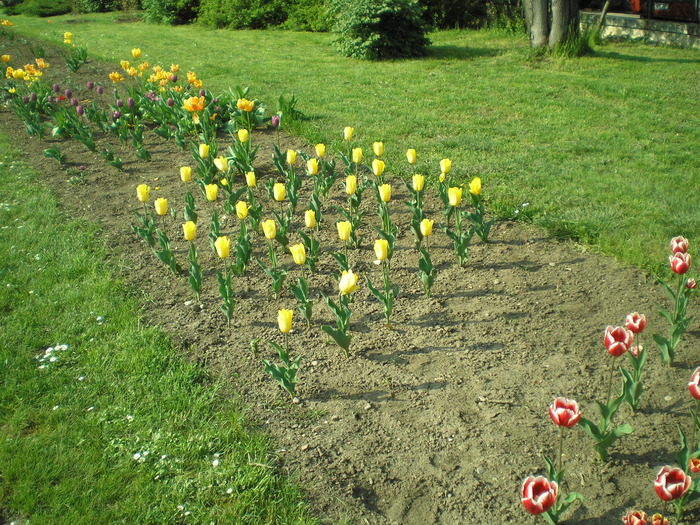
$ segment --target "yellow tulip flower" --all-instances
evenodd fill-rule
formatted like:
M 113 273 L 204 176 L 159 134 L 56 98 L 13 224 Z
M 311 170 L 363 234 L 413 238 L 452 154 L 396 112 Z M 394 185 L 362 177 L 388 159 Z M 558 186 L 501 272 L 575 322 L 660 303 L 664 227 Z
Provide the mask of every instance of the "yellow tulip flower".
M 237 100 L 237 108 L 241 110 L 249 112 L 253 111 L 254 107 L 254 101 L 250 101 L 244 98 L 242 98 Z
M 317 155 L 320 159 L 324 157 L 326 152 L 326 148 L 325 144 L 321 143 L 317 144 L 316 144 L 315 148 Z
M 412 181 L 413 189 L 417 192 L 421 192 L 424 188 L 425 178 L 422 174 L 417 174 L 413 176 Z
M 143 203 L 148 202 L 150 193 L 150 186 L 149 186 L 145 184 L 140 184 L 137 188 L 137 197 L 139 201 Z
M 192 221 L 188 221 L 183 224 L 183 228 L 184 236 L 185 240 L 189 241 L 193 241 L 196 236 L 196 224 Z
M 249 208 L 246 202 L 242 201 L 238 201 L 236 205 L 235 206 L 236 213 L 239 219 L 242 220 L 246 219 L 248 215 Z
M 220 156 L 215 159 L 214 158 L 214 163 L 217 168 L 218 169 L 223 172 L 227 172 L 229 168 L 229 162 L 227 158 L 223 156 Z
M 167 199 L 163 198 L 159 198 L 154 201 L 154 205 L 156 213 L 160 216 L 162 216 L 166 215 L 168 207 L 167 203 Z
M 344 130 L 344 140 L 349 141 L 352 137 L 354 133 L 354 128 L 352 127 L 345 127 Z
M 382 202 L 387 203 L 391 200 L 391 186 L 388 184 L 383 184 L 378 187 L 380 198 Z
M 356 164 L 358 164 L 362 162 L 363 158 L 363 152 L 362 148 L 356 147 L 358 148 L 353 148 L 352 153 L 352 161 Z
M 274 240 L 277 232 L 276 227 L 276 222 L 272 219 L 270 219 L 262 222 L 262 226 L 265 237 L 269 240 Z
M 111 79 L 113 83 L 119 82 L 124 80 L 124 77 L 120 74 L 117 72 L 113 72 L 109 74 L 110 81 Z
M 289 249 L 292 255 L 294 263 L 298 265 L 303 265 L 306 261 L 306 252 L 304 244 L 299 243 L 290 247 Z
M 441 173 L 446 174 L 450 172 L 452 163 L 451 160 L 446 158 L 447 159 L 443 159 L 440 161 L 440 165 Z
M 445 181 L 446 177 L 446 173 L 442 172 L 441 173 L 439 177 L 439 182 L 442 183 Z
M 279 202 L 281 202 L 285 199 L 286 195 L 286 188 L 284 184 L 282 183 L 275 183 L 273 189 L 273 195 L 275 200 Z
M 203 158 L 208 158 L 210 149 L 209 145 L 205 144 L 200 144 L 199 147 L 199 156 Z
M 251 171 L 246 173 L 246 182 L 248 187 L 252 188 L 256 187 L 256 176 L 254 171 Z
M 224 187 L 228 186 L 228 180 L 224 178 L 220 182 L 223 187 Z
M 307 171 L 309 175 L 313 176 L 318 174 L 319 165 L 318 164 L 318 160 L 314 158 L 312 158 L 307 161 Z
M 448 189 L 448 194 L 449 204 L 456 207 L 460 205 L 462 197 L 463 191 L 461 187 L 452 187 Z
M 131 51 L 132 56 L 134 59 L 138 59 L 141 55 L 141 50 L 138 48 L 133 48 Z
M 374 142 L 372 146 L 374 154 L 378 157 L 382 156 L 384 152 L 384 147 L 383 142 Z
M 343 271 L 341 278 L 339 282 L 339 288 L 341 295 L 346 295 L 351 293 L 359 289 L 359 286 L 357 286 L 357 282 L 359 277 L 358 275 L 353 273 L 351 269 L 347 271 Z
M 348 221 L 341 221 L 337 223 L 338 233 L 340 240 L 345 242 L 349 240 L 351 235 L 352 227 L 351 223 Z
M 357 189 L 357 180 L 355 175 L 350 175 L 346 177 L 346 193 L 349 195 L 354 195 Z
M 309 209 L 305 213 L 305 224 L 307 228 L 312 228 L 316 227 L 317 223 L 316 218 L 316 214 L 314 210 Z
M 376 239 L 374 245 L 374 251 L 377 258 L 377 262 L 385 261 L 388 257 L 388 241 L 385 239 Z
M 421 234 L 425 237 L 429 237 L 432 233 L 434 221 L 426 218 L 425 218 L 421 220 L 420 224 L 420 228 Z
M 469 189 L 470 193 L 476 196 L 480 195 L 482 188 L 482 183 L 480 178 L 476 177 L 471 181 L 469 185 Z
M 286 158 L 287 162 L 289 165 L 293 165 L 296 161 L 297 156 L 297 152 L 295 150 L 289 149 L 288 148 Z
M 1 56 L 1 58 L 2 62 L 6 63 L 10 61 L 10 55 L 6 54 L 5 54 Z
M 243 129 L 238 130 L 237 134 L 238 138 L 241 143 L 246 143 L 249 139 L 249 132 L 247 129 L 243 128 Z
M 230 254 L 230 242 L 229 238 L 225 236 L 217 237 L 217 238 L 214 244 L 218 255 L 221 258 L 228 258 Z
M 187 166 L 182 166 L 180 169 L 180 177 L 182 181 L 186 183 L 190 181 L 191 179 L 192 171 L 191 167 Z
M 416 150 L 411 148 L 407 150 L 406 155 L 409 164 L 415 164 L 417 160 L 417 155 Z
M 205 191 L 207 200 L 211 202 L 215 201 L 217 199 L 218 191 L 218 185 L 214 184 L 209 184 L 205 186 Z
M 278 325 L 281 332 L 285 334 L 291 332 L 292 326 L 293 310 L 289 309 L 280 309 L 278 312 Z
M 372 169 L 374 174 L 378 177 L 380 177 L 383 173 L 385 168 L 385 164 L 384 161 L 378 159 L 374 159 L 372 163 Z

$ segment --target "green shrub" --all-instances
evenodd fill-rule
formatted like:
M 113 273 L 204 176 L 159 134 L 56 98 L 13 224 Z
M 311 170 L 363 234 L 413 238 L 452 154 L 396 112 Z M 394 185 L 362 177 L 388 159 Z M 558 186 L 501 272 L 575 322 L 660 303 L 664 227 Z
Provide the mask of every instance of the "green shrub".
M 169 24 L 174 25 L 185 24 L 195 19 L 199 8 L 200 0 L 142 0 L 143 7 L 146 12 L 146 20 L 150 22 Z
M 117 10 L 119 6 L 118 0 L 76 0 L 75 2 L 77 11 L 88 13 L 97 12 L 105 12 Z
M 29 16 L 45 17 L 56 16 L 68 13 L 72 11 L 72 5 L 71 0 L 26 0 L 23 2 L 8 6 L 7 11 L 8 15 L 17 15 L 21 14 Z M 10 3 L 14 0 L 2 0 L 6 3 Z
M 487 14 L 486 7 L 486 2 L 475 0 L 419 0 L 419 2 L 424 9 L 423 18 L 431 27 L 439 29 L 477 27 L 482 26 Z
M 5 8 L 14 6 L 20 3 L 24 0 L 0 0 L 0 7 L 4 7 Z
M 421 56 L 426 54 L 430 42 L 426 35 L 428 26 L 421 17 L 423 10 L 416 0 L 333 0 L 331 4 L 331 12 L 337 16 L 337 21 L 333 29 L 337 36 L 335 41 L 340 52 L 346 56 L 370 60 Z
M 290 30 L 324 32 L 331 30 L 335 21 L 329 12 L 327 4 L 324 0 L 297 0 L 291 3 L 287 16 L 287 20 L 282 24 L 282 28 Z
M 295 0 L 202 0 L 198 18 L 199 22 L 211 27 L 218 28 L 245 29 L 262 29 L 279 26 L 287 20 L 289 11 Z

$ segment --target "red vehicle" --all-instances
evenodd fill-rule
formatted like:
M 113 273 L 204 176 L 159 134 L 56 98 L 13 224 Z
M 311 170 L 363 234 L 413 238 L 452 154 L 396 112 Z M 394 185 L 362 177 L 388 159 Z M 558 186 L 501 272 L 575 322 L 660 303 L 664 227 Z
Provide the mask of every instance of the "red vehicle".
M 663 19 L 690 22 L 698 22 L 698 0 L 640 0 L 640 15 L 645 18 Z

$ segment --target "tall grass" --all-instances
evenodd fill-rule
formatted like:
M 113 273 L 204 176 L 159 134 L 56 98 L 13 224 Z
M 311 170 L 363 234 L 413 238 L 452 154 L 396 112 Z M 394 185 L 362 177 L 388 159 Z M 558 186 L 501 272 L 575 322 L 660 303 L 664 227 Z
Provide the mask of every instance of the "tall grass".
M 376 139 L 386 143 L 389 172 L 408 173 L 403 154 L 409 146 L 418 150 L 420 171 L 436 177 L 440 158 L 451 157 L 455 171 L 466 180 L 480 175 L 491 210 L 506 219 L 528 202 L 528 215 L 555 235 L 585 241 L 636 265 L 659 271 L 664 266 L 667 239 L 681 233 L 696 241 L 700 232 L 700 195 L 692 190 L 700 164 L 696 149 L 700 133 L 700 115 L 694 110 L 700 92 L 698 51 L 624 44 L 596 46 L 594 54 L 577 59 L 550 57 L 545 60 L 528 60 L 529 50 L 525 37 L 493 31 L 448 31 L 431 34 L 430 56 L 423 59 L 367 63 L 336 56 L 327 34 L 248 31 L 211 31 L 198 26 L 176 27 L 114 23 L 114 14 L 55 18 L 51 26 L 40 20 L 17 17 L 15 30 L 29 36 L 59 43 L 64 30 L 71 29 L 79 45 L 88 45 L 91 57 L 114 61 L 128 57 L 131 47 L 140 47 L 151 64 L 179 62 L 183 68 L 194 69 L 215 92 L 237 84 L 251 87 L 251 93 L 273 106 L 279 94 L 296 94 L 302 110 L 311 118 L 295 130 L 312 142 L 321 141 L 339 147 L 344 125 L 355 126 L 357 139 L 367 148 Z
M 38 524 L 179 523 L 311 524 L 297 490 L 276 474 L 269 442 L 248 427 L 240 406 L 227 395 L 221 395 L 218 385 L 199 367 L 177 353 L 158 329 L 144 326 L 139 322 L 138 307 L 123 284 L 112 279 L 104 263 L 106 253 L 95 225 L 82 221 L 66 221 L 50 193 L 36 182 L 36 176 L 9 147 L 6 137 L 0 135 L 0 223 L 2 230 L 0 237 L 0 419 L 0 521 Z

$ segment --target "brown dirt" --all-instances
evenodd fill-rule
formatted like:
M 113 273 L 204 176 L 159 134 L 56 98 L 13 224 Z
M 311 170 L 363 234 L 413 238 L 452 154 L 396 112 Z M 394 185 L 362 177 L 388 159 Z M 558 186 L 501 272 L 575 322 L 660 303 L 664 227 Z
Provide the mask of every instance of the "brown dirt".
M 351 357 L 347 360 L 319 327 L 332 319 L 322 300 L 316 300 L 313 326 L 307 330 L 297 312 L 291 340 L 292 355 L 303 354 L 297 405 L 292 403 L 262 369 L 260 358 L 276 358 L 270 346 L 262 342 L 257 356 L 250 350 L 252 338 L 282 342 L 276 323 L 277 309 L 297 307 L 287 286 L 279 300 L 271 298 L 268 279 L 255 264 L 244 277 L 233 279 L 238 302 L 232 329 L 227 331 L 213 271 L 218 263 L 207 245 L 208 206 L 198 201 L 201 214 L 198 244 L 206 277 L 201 302 L 194 303 L 185 276 L 173 276 L 130 229 L 139 206 L 134 194 L 137 184 L 148 183 L 181 210 L 185 188 L 179 180 L 179 166 L 193 163 L 189 154 L 151 134 L 146 145 L 154 157 L 148 162 L 137 160 L 130 149 L 104 136 L 126 163 L 121 173 L 76 142 L 59 142 L 70 166 L 86 165 L 85 183 L 69 184 L 65 169 L 42 153 L 54 141 L 31 139 L 9 109 L 0 112 L 3 129 L 23 151 L 23 157 L 57 195 L 68 217 L 85 217 L 100 224 L 118 274 L 143 294 L 143 314 L 147 322 L 162 326 L 187 355 L 204 363 L 241 398 L 260 427 L 276 439 L 279 465 L 308 491 L 308 502 L 324 524 L 347 518 L 352 523 L 416 525 L 513 522 L 528 519 L 518 500 L 521 481 L 526 475 L 544 472 L 543 453 L 553 457 L 558 433 L 548 416 L 548 406 L 557 395 L 578 399 L 586 418 L 597 420 L 594 400 L 602 398 L 609 360 L 601 341 L 606 324 L 621 325 L 626 314 L 636 310 L 650 316 L 645 341 L 654 332 L 667 332 L 656 306 L 667 301 L 660 288 L 641 272 L 577 244 L 554 241 L 534 226 L 515 222 L 496 223 L 489 244 L 474 242 L 466 268 L 459 268 L 447 237 L 438 232 L 431 242 L 431 253 L 439 272 L 431 299 L 424 298 L 417 277 L 417 259 L 410 230 L 401 227 L 391 277 L 401 287 L 391 330 L 385 326 L 381 306 L 368 291 L 364 277 L 380 282 L 380 270 L 373 263 L 371 223 L 377 222 L 374 210 L 368 210 L 362 248 L 349 254 L 353 268 L 363 279 L 353 304 Z M 690 428 L 690 399 L 685 386 L 698 360 L 698 332 L 687 333 L 674 367 L 662 366 L 656 346 L 651 343 L 641 410 L 635 416 L 624 406 L 616 421 L 631 423 L 636 432 L 613 446 L 609 465 L 596 461 L 591 441 L 579 427 L 567 432 L 564 461 L 567 471 L 565 490 L 581 492 L 587 500 L 566 513 L 569 523 L 616 524 L 627 507 L 661 510 L 652 483 L 660 466 L 673 463 L 677 447 L 677 424 Z M 47 48 L 48 80 L 58 79 L 84 97 L 86 80 L 104 81 L 112 67 L 90 62 L 76 75 L 66 71 L 61 58 Z M 313 294 L 334 294 L 335 284 L 329 273 L 337 267 L 328 251 L 340 249 L 329 212 L 320 236 L 324 251 L 316 273 L 308 280 Z M 252 138 L 261 145 L 256 171 L 260 182 L 275 174 L 271 161 L 271 136 L 261 131 Z M 395 178 L 391 211 L 395 224 L 407 225 L 404 186 Z M 180 221 L 168 220 L 168 232 L 179 260 L 186 263 L 186 243 L 181 240 Z M 313 151 L 299 139 L 281 134 L 282 147 Z M 280 258 L 289 269 L 287 284 L 300 274 L 287 253 Z M 30 59 L 29 46 L 17 40 L 10 52 Z M 224 218 L 221 230 L 235 237 L 237 218 Z M 430 215 L 439 215 L 437 196 L 431 191 L 426 203 Z M 257 257 L 266 258 L 264 238 L 253 237 Z M 700 513 L 695 505 L 686 516 L 686 523 L 700 522 Z M 340 185 L 330 198 L 332 205 L 345 203 Z M 307 184 L 300 200 L 301 211 L 309 195 Z

